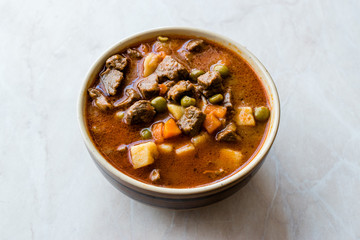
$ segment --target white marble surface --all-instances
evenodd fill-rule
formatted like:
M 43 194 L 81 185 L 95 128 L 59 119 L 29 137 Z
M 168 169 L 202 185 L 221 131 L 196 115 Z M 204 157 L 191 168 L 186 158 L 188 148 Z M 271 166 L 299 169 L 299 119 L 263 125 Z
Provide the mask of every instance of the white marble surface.
M 315 0 L 239 1 L 138 1 L 40 1 L 22 1 L 0 0 L 0 107 L 0 229 L 1 239 L 360 239 L 360 94 L 360 1 Z M 262 61 L 274 78 L 280 94 L 282 111 L 280 129 L 275 143 L 263 167 L 247 186 L 229 199 L 202 209 L 181 212 L 154 208 L 135 202 L 114 189 L 103 177 L 90 159 L 82 141 L 76 120 L 76 101 L 80 86 L 88 69 L 104 50 L 122 38 L 137 32 L 158 26 L 193 26 L 214 31 L 234 39 L 246 46 Z

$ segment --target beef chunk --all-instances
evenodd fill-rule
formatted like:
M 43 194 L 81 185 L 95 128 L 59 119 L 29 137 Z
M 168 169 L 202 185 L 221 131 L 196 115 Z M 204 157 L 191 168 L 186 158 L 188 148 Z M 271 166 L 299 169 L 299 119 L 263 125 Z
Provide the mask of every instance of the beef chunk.
M 167 80 L 168 79 L 173 80 L 177 80 L 186 78 L 188 74 L 188 72 L 184 66 L 170 56 L 166 56 L 163 60 L 158 66 L 155 72 L 159 77 L 159 80 L 162 82 Z
M 125 96 L 114 103 L 114 106 L 122 108 L 127 107 L 131 104 L 140 99 L 141 99 L 141 97 L 139 93 L 134 89 L 133 88 L 129 88 L 125 90 Z
M 170 88 L 175 85 L 175 81 L 167 81 L 163 83 L 167 88 Z
M 200 50 L 201 50 L 201 49 L 203 45 L 204 41 L 200 39 L 195 39 L 190 41 L 186 44 L 185 49 L 188 51 L 192 52 L 196 52 Z
M 127 48 L 127 53 L 130 57 L 137 58 L 142 58 L 143 56 L 138 50 L 129 48 L 128 50 Z
M 151 122 L 155 115 L 156 114 L 155 109 L 148 100 L 140 100 L 136 102 L 126 111 L 124 118 L 124 122 L 127 124 L 134 124 L 147 123 Z
M 100 109 L 105 111 L 105 110 L 113 108 L 110 102 L 107 99 L 98 89 L 94 88 L 89 88 L 88 91 L 90 96 L 94 101 L 95 105 Z
M 239 138 L 238 134 L 236 132 L 236 126 L 234 123 L 230 122 L 224 129 L 217 133 L 215 140 L 220 141 L 232 142 L 237 141 Z
M 198 135 L 200 131 L 202 125 L 205 119 L 205 114 L 202 112 L 197 108 L 193 106 L 189 106 L 191 107 L 186 108 L 184 113 L 181 118 L 177 121 L 177 125 L 179 126 L 183 133 L 192 137 Z
M 155 74 L 151 74 L 151 75 L 145 78 L 138 83 L 137 86 L 141 93 L 143 97 L 143 98 L 148 99 L 158 95 L 160 90 L 158 83 L 158 76 Z
M 220 73 L 216 71 L 210 71 L 198 77 L 198 82 L 203 89 L 203 94 L 207 97 L 220 93 L 222 93 L 224 89 L 222 83 L 222 79 Z
M 113 68 L 121 71 L 127 66 L 128 62 L 127 58 L 122 56 L 118 54 L 112 56 L 106 60 L 106 67 L 109 68 Z
M 168 99 L 171 99 L 177 102 L 179 102 L 184 95 L 189 96 L 191 97 L 195 95 L 195 88 L 193 84 L 189 81 L 185 81 L 183 80 L 181 81 L 180 81 L 173 86 L 172 86 L 168 92 Z
M 104 87 L 106 92 L 110 95 L 115 95 L 117 91 L 117 88 L 120 84 L 124 77 L 122 72 L 119 71 L 114 69 L 108 69 L 102 73 L 101 76 L 101 81 Z
M 231 95 L 231 88 L 227 88 L 224 94 L 224 101 L 223 99 L 224 107 L 225 107 L 229 110 L 232 109 L 233 106 L 231 100 L 232 102 Z

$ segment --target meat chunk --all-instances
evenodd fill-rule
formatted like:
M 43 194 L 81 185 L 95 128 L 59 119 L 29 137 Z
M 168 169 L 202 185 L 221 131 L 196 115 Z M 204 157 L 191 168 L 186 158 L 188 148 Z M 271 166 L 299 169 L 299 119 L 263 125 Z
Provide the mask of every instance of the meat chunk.
M 181 81 L 180 81 L 173 86 L 172 86 L 168 92 L 168 99 L 171 99 L 177 102 L 179 102 L 184 95 L 189 96 L 191 97 L 195 95 L 195 88 L 193 84 L 189 81 L 185 81 L 183 80 Z
M 101 74 L 101 81 L 104 87 L 106 92 L 110 95 L 115 95 L 117 91 L 117 89 L 124 77 L 122 72 L 119 71 L 115 69 L 109 69 L 109 67 L 106 71 Z
M 186 44 L 185 49 L 188 51 L 192 52 L 196 52 L 200 50 L 201 50 L 201 49 L 203 45 L 204 41 L 200 39 L 195 39 L 190 41 Z
M 177 80 L 186 78 L 188 74 L 188 72 L 184 66 L 170 56 L 166 56 L 163 60 L 158 66 L 155 72 L 159 77 L 159 80 L 162 82 L 168 80 Z
M 158 76 L 155 74 L 151 74 L 151 75 L 145 78 L 139 82 L 137 86 L 141 93 L 144 99 L 149 99 L 155 96 L 158 96 L 159 94 L 160 89 L 158 83 Z
M 140 100 L 136 102 L 126 111 L 124 118 L 124 122 L 127 124 L 134 124 L 147 123 L 151 122 L 154 117 L 156 113 L 155 109 L 148 100 Z
M 112 107 L 111 103 L 107 100 L 107 99 L 98 89 L 94 88 L 89 88 L 88 91 L 90 96 L 94 101 L 95 105 L 100 109 L 104 111 L 108 109 L 111 109 Z
M 137 58 L 142 58 L 143 56 L 138 50 L 129 48 L 127 49 L 127 53 L 130 57 Z
M 205 114 L 202 112 L 197 108 L 193 106 L 189 106 L 191 107 L 186 108 L 184 113 L 181 118 L 177 121 L 178 126 L 179 126 L 183 133 L 192 137 L 198 134 L 199 134 L 202 125 L 205 119 Z
M 236 126 L 234 123 L 230 122 L 224 129 L 217 133 L 216 138 L 214 138 L 218 141 L 233 142 L 239 140 L 239 137 L 237 133 L 236 132 Z
M 222 79 L 220 73 L 216 71 L 210 71 L 198 77 L 198 79 L 197 79 L 199 84 L 203 89 L 203 94 L 207 97 L 209 97 L 216 94 L 221 93 L 223 92 L 224 88 L 222 83 Z
M 128 62 L 127 58 L 122 56 L 118 54 L 112 56 L 106 60 L 106 67 L 109 68 L 113 68 L 122 71 L 127 66 Z
M 125 90 L 125 96 L 114 103 L 114 106 L 122 108 L 127 107 L 131 104 L 140 99 L 141 99 L 141 97 L 139 93 L 134 89 L 133 88 L 129 88 Z

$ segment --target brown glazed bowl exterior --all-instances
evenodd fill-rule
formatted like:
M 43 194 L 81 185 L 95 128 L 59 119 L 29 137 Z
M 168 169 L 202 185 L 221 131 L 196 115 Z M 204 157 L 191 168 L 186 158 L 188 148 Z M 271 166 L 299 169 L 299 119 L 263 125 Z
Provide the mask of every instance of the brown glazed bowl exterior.
M 78 119 L 82 135 L 86 146 L 92 158 L 103 175 L 119 190 L 130 197 L 138 201 L 154 206 L 175 209 L 187 209 L 201 207 L 221 200 L 233 194 L 246 184 L 257 171 L 264 161 L 274 141 L 279 126 L 280 116 L 280 106 L 278 94 L 274 83 L 270 75 L 257 58 L 244 47 L 237 43 L 227 38 L 205 30 L 183 27 L 170 27 L 151 30 L 136 34 L 120 41 L 108 50 L 94 63 L 85 79 L 80 92 L 78 103 Z M 177 35 L 186 36 L 193 38 L 200 37 L 217 43 L 232 50 L 244 58 L 258 75 L 267 93 L 271 110 L 271 114 L 265 138 L 260 149 L 246 165 L 236 172 L 221 180 L 207 185 L 191 188 L 174 188 L 160 187 L 144 183 L 134 179 L 114 168 L 101 154 L 92 141 L 86 124 L 85 109 L 87 98 L 87 90 L 90 86 L 98 73 L 99 73 L 108 57 L 125 49 L 135 43 L 151 38 L 154 38 L 160 35 L 165 36 Z

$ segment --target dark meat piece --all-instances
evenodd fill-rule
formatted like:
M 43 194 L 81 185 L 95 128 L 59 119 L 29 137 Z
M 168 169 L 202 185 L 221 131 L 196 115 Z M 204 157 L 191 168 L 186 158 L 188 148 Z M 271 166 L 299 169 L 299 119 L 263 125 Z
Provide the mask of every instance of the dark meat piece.
M 145 78 L 138 83 L 137 86 L 141 93 L 144 99 L 149 99 L 155 96 L 158 96 L 159 94 L 160 89 L 158 83 L 158 76 L 155 74 L 151 74 L 151 75 Z
M 189 106 L 191 107 L 186 108 L 184 113 L 181 118 L 177 121 L 177 125 L 179 126 L 183 133 L 192 137 L 198 135 L 200 131 L 202 125 L 205 119 L 205 114 L 202 112 L 197 108 L 193 106 Z
M 89 88 L 88 91 L 90 96 L 94 101 L 95 105 L 100 109 L 104 111 L 112 108 L 112 106 L 105 96 L 97 89 L 95 88 Z
M 122 56 L 118 54 L 112 56 L 106 60 L 106 67 L 109 68 L 113 68 L 121 71 L 126 67 L 128 62 L 127 58 Z
M 234 123 L 230 122 L 224 129 L 217 133 L 216 138 L 214 138 L 218 141 L 222 141 L 231 142 L 238 141 L 239 139 L 239 137 L 237 133 L 236 132 L 236 126 Z
M 175 60 L 170 56 L 166 56 L 163 60 L 158 66 L 155 72 L 159 77 L 160 82 L 166 81 L 168 79 L 173 80 L 186 79 L 188 72 L 184 66 Z
M 154 117 L 156 113 L 155 109 L 148 100 L 140 100 L 136 102 L 126 111 L 124 118 L 124 122 L 127 124 L 134 124 L 147 123 L 151 122 Z
M 192 97 L 195 95 L 195 88 L 193 84 L 189 81 L 186 81 L 182 80 L 183 81 L 180 81 L 173 86 L 172 86 L 168 92 L 168 99 L 171 99 L 177 102 L 179 102 L 184 95 Z
M 194 39 L 196 40 L 192 40 L 187 43 L 185 47 L 186 50 L 192 52 L 192 51 L 196 52 L 200 50 L 201 50 L 201 49 L 203 45 L 204 41 L 200 39 Z
M 127 53 L 130 57 L 137 58 L 142 58 L 143 56 L 138 50 L 129 48 L 127 49 Z
M 227 88 L 224 94 L 224 101 L 223 99 L 224 107 L 225 107 L 229 110 L 232 109 L 233 106 L 231 100 L 232 102 L 231 97 L 231 88 Z
M 140 99 L 141 99 L 141 97 L 139 93 L 134 89 L 133 88 L 129 88 L 125 90 L 125 96 L 114 103 L 114 106 L 117 107 L 123 108 L 127 107 L 131 104 Z
M 168 88 L 170 88 L 175 85 L 175 81 L 167 81 L 163 83 L 165 84 L 164 85 Z
M 220 93 L 222 93 L 224 89 L 222 83 L 222 79 L 220 73 L 216 71 L 212 71 L 211 73 L 210 71 L 198 77 L 198 79 L 197 79 L 200 86 L 203 87 L 203 94 L 207 97 Z
M 101 82 L 102 82 L 106 92 L 110 95 L 115 95 L 117 91 L 117 88 L 120 84 L 124 77 L 122 72 L 119 71 L 114 69 L 109 69 L 109 68 L 101 74 Z

